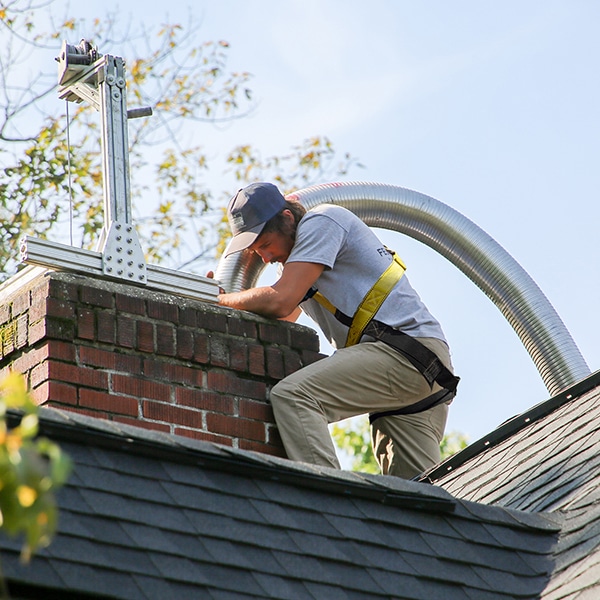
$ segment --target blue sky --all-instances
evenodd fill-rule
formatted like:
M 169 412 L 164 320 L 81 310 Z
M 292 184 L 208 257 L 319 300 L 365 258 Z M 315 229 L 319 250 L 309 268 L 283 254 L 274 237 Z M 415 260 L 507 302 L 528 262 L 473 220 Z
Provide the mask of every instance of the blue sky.
M 348 179 L 386 183 L 417 190 L 453 207 L 485 230 L 525 268 L 555 307 L 593 372 L 600 368 L 600 286 L 597 272 L 600 174 L 600 83 L 598 78 L 600 5 L 596 0 L 526 1 L 458 0 L 454 1 L 350 0 L 195 0 L 192 11 L 203 39 L 225 39 L 231 44 L 230 68 L 250 71 L 258 109 L 249 117 L 224 128 L 202 129 L 201 144 L 217 153 L 250 142 L 267 155 L 286 152 L 290 146 L 316 134 L 329 136 L 337 148 L 358 157 L 366 168 L 354 171 Z M 452 350 L 455 367 L 462 380 L 447 429 L 464 432 L 474 441 L 511 417 L 548 398 L 543 381 L 514 331 L 491 301 L 456 268 L 429 248 L 397 233 L 382 232 L 383 240 L 405 259 L 410 280 L 444 328 Z M 134 1 L 119 2 L 122 18 L 149 23 L 166 20 L 165 3 L 150 1 L 141 15 Z M 102 16 L 110 3 L 91 2 L 71 6 L 73 16 Z M 170 2 L 168 21 L 187 20 L 188 3 Z M 99 49 L 117 55 L 118 49 Z

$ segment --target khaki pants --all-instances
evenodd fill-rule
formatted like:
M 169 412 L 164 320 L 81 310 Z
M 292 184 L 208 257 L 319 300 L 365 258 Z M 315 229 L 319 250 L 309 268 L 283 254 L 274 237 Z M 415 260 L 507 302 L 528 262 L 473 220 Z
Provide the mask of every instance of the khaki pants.
M 441 388 L 435 383 L 432 391 L 425 379 L 400 353 L 379 341 L 362 343 L 336 351 L 329 357 L 303 368 L 280 381 L 272 390 L 270 396 L 277 425 L 289 459 L 319 465 L 340 468 L 327 424 L 361 414 L 397 409 L 414 403 Z M 411 478 L 430 468 L 440 460 L 439 445 L 443 436 L 449 405 L 443 404 L 418 414 L 378 418 L 372 425 L 372 436 L 374 451 L 382 473 Z M 432 350 L 448 368 L 452 368 L 447 345 L 440 341 L 430 338 L 420 338 L 421 342 Z

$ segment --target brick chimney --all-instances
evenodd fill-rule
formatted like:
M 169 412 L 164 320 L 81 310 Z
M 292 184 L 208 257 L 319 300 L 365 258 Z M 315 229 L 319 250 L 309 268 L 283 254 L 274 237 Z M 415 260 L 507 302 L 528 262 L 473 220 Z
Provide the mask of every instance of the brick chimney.
M 268 320 L 240 311 L 234 311 L 203 302 L 168 295 L 143 288 L 64 272 L 47 271 L 35 266 L 27 277 L 17 277 L 0 286 L 0 377 L 10 369 L 23 373 L 38 404 L 138 426 L 285 457 L 267 397 L 269 389 L 283 377 L 320 358 L 318 336 L 313 330 L 299 325 Z

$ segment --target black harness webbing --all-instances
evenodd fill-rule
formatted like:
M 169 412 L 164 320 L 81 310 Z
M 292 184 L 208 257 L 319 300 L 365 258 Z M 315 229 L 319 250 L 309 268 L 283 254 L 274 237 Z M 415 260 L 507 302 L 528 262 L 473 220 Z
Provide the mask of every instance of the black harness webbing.
M 460 378 L 452 373 L 440 360 L 436 354 L 416 339 L 382 322 L 371 319 L 363 330 L 363 335 L 367 335 L 392 347 L 408 359 L 411 363 L 425 378 L 431 388 L 434 382 L 439 384 L 443 389 L 411 405 L 398 409 L 373 413 L 368 416 L 371 424 L 378 418 L 386 416 L 416 414 L 448 401 L 454 397 Z M 335 318 L 345 325 L 350 326 L 353 319 L 329 303 L 328 309 L 334 314 Z M 312 298 L 317 292 L 316 288 L 311 288 L 304 297 L 302 301 Z

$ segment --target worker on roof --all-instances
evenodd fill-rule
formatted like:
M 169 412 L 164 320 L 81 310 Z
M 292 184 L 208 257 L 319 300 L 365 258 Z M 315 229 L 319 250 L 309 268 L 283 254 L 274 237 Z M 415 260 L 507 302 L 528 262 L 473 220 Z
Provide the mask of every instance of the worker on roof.
M 284 197 L 275 185 L 261 182 L 252 184 L 238 191 L 229 204 L 227 213 L 233 236 L 223 256 L 242 251 L 253 251 L 266 263 L 281 263 L 280 279 L 272 285 L 218 295 L 219 304 L 276 319 L 296 320 L 302 309 L 317 323 L 336 350 L 331 356 L 307 366 L 288 376 L 273 387 L 270 397 L 277 425 L 289 459 L 340 468 L 327 423 L 366 413 L 370 414 L 373 449 L 382 473 L 411 479 L 438 463 L 449 405 L 454 395 L 458 378 L 453 376 L 449 348 L 439 323 L 430 313 L 408 281 L 402 261 L 382 244 L 373 231 L 351 212 L 343 207 L 324 204 L 307 211 L 293 196 Z

